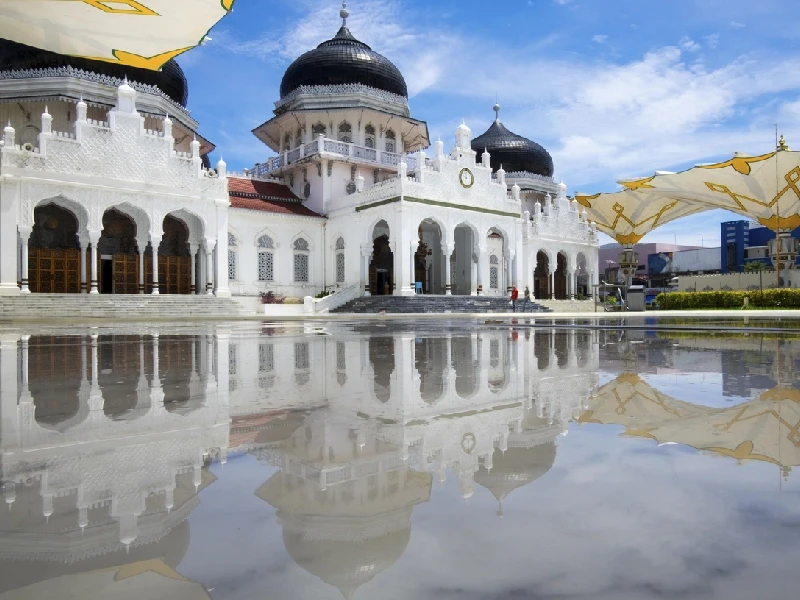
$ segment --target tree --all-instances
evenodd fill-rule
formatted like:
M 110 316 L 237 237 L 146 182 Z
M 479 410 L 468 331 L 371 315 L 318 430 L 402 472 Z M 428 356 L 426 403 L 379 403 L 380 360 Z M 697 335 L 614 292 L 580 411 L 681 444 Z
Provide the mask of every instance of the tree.
M 744 272 L 760 272 L 767 269 L 769 267 L 765 263 L 759 260 L 752 260 L 744 264 Z

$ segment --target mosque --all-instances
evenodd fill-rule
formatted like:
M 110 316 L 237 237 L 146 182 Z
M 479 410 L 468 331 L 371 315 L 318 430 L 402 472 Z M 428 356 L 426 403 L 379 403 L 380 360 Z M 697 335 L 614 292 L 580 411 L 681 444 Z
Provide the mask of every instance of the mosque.
M 512 286 L 528 286 L 537 299 L 569 299 L 586 292 L 597 279 L 598 234 L 576 202 L 566 197 L 566 186 L 553 179 L 553 159 L 541 145 L 511 132 L 501 120 L 499 105 L 487 130 L 476 138 L 464 123 L 456 129 L 453 147 L 429 139 L 428 124 L 411 116 L 405 79 L 396 66 L 355 37 L 347 27 L 348 12 L 343 5 L 341 27 L 333 37 L 296 59 L 286 70 L 272 116 L 252 132 L 275 156 L 241 173 L 229 173 L 223 159 L 209 163 L 214 144 L 199 133 L 199 126 L 186 108 L 189 84 L 177 63 L 170 60 L 158 73 L 56 54 L 0 39 L 0 123 L 4 124 L 0 154 L 0 294 L 56 293 L 111 294 L 204 294 L 254 303 L 267 291 L 293 298 L 313 296 L 322 291 L 347 291 L 349 295 L 505 295 Z

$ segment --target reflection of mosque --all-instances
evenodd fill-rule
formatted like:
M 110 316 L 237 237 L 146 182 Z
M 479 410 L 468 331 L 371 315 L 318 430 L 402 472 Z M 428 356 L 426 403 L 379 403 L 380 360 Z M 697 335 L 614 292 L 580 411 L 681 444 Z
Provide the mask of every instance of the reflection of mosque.
M 216 480 L 206 467 L 213 456 L 225 461 L 228 444 L 229 426 L 226 394 L 217 394 L 217 348 L 226 342 L 213 335 L 199 337 L 111 335 L 73 336 L 4 336 L 0 344 L 0 367 L 2 375 L 0 422 L 1 473 L 7 510 L 0 511 L 0 592 L 32 585 L 29 597 L 41 597 L 45 592 L 35 586 L 42 578 L 73 577 L 96 577 L 98 581 L 115 574 L 114 582 L 147 570 L 163 575 L 166 595 L 177 590 L 170 586 L 181 579 L 174 571 L 189 547 L 188 516 L 199 503 L 198 492 Z
M 443 334 L 390 330 L 369 337 L 332 325 L 315 337 L 283 337 L 231 340 L 231 385 L 232 443 L 281 469 L 255 492 L 276 509 L 287 551 L 301 567 L 339 589 L 346 598 L 400 558 L 409 541 L 413 506 L 429 500 L 433 478 L 444 482 L 451 471 L 464 498 L 473 496 L 475 482 L 498 498 L 498 515 L 503 515 L 502 502 L 515 490 L 543 476 L 554 464 L 558 436 L 566 432 L 567 421 L 580 413 L 597 383 L 597 347 L 592 334 L 543 329 L 518 331 L 509 329 Z M 300 412 L 289 413 L 285 400 L 308 361 L 319 366 L 302 385 Z

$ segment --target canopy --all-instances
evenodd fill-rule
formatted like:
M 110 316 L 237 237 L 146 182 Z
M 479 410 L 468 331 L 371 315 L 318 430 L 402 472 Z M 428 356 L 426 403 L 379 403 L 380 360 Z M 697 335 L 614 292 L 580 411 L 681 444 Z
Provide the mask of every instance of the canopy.
M 653 194 L 639 191 L 635 186 L 617 193 L 602 193 L 589 196 L 580 194 L 575 195 L 577 202 L 586 208 L 588 220 L 595 222 L 598 228 L 622 244 L 636 244 L 647 233 L 659 226 L 678 218 L 708 209 L 708 207 L 660 194 Z M 630 182 L 626 185 L 636 186 L 635 182 Z
M 231 10 L 235 0 L 0 0 L 0 37 L 58 53 L 123 64 L 135 67 L 157 70 L 170 59 L 200 44 L 210 29 Z

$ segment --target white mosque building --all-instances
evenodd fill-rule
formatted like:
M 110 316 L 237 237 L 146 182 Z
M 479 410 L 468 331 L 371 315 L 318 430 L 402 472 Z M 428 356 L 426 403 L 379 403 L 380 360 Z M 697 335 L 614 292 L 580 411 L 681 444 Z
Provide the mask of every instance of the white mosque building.
M 0 294 L 55 293 L 122 294 L 212 294 L 253 304 L 267 291 L 297 299 L 335 289 L 343 300 L 362 295 L 506 295 L 511 286 L 528 287 L 537 299 L 569 299 L 586 292 L 597 279 L 598 235 L 576 203 L 567 198 L 565 184 L 554 181 L 552 157 L 539 145 L 508 130 L 499 119 L 499 105 L 487 131 L 475 139 L 465 123 L 458 127 L 450 149 L 441 140 L 431 144 L 426 123 L 410 116 L 405 80 L 394 64 L 352 36 L 342 9 L 342 25 L 334 37 L 296 59 L 285 72 L 272 117 L 252 132 L 276 155 L 239 174 L 229 173 L 221 159 L 212 167 L 207 157 L 215 146 L 198 133 L 198 124 L 187 111 L 188 84 L 178 64 L 171 61 L 158 73 L 58 55 L 0 39 L 0 123 L 4 123 L 0 161 Z

